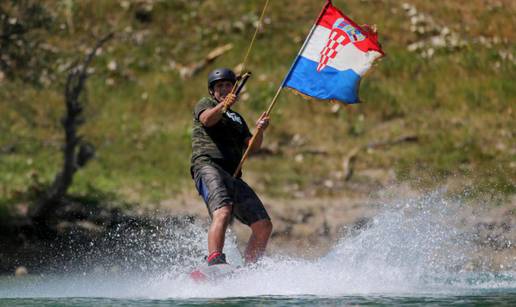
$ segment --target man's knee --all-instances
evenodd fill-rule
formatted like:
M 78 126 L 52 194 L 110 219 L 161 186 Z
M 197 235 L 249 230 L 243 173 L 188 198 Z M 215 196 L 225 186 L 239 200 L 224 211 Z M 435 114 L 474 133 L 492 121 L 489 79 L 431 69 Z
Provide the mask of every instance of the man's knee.
M 213 222 L 220 223 L 228 224 L 230 222 L 232 213 L 232 206 L 230 205 L 226 205 L 215 210 L 212 215 L 213 215 Z
M 265 232 L 269 234 L 267 235 L 270 235 L 272 231 L 273 227 L 273 225 L 271 221 L 267 219 L 268 220 L 264 220 L 264 225 L 263 227 Z
M 258 221 L 251 225 L 251 228 L 254 235 L 261 238 L 268 238 L 272 232 L 273 227 L 272 223 L 269 219 L 266 219 Z

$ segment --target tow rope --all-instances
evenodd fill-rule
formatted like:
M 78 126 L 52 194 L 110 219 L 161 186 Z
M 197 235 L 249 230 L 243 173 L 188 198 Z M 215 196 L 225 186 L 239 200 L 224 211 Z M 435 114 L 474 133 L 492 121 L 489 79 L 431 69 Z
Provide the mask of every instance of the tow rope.
M 247 72 L 245 71 L 248 59 L 255 41 L 258 33 L 262 26 L 264 16 L 270 0 L 266 0 L 255 31 L 252 38 L 246 53 L 242 62 L 241 70 L 241 76 L 239 76 L 232 89 L 230 94 L 234 94 L 238 95 L 243 87 L 248 78 L 251 76 L 251 72 Z M 223 108 L 223 112 L 227 111 L 229 106 L 226 103 Z

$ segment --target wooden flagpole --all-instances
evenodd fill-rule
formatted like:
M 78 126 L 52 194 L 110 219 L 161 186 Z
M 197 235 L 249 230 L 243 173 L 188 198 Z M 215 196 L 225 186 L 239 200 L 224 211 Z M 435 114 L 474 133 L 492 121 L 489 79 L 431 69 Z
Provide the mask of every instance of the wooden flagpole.
M 281 91 L 284 87 L 284 85 L 297 61 L 300 55 L 304 50 L 314 31 L 319 21 L 322 17 L 329 5 L 331 5 L 331 0 L 326 0 L 325 4 L 319 15 L 315 21 L 308 35 L 298 53 L 289 70 L 278 89 L 265 113 L 268 117 L 272 111 L 272 110 L 275 105 Z M 250 153 L 252 147 L 255 142 L 257 134 L 261 131 L 259 128 L 255 128 L 253 134 L 239 164 L 234 172 L 233 177 L 237 177 L 245 161 L 248 157 Z

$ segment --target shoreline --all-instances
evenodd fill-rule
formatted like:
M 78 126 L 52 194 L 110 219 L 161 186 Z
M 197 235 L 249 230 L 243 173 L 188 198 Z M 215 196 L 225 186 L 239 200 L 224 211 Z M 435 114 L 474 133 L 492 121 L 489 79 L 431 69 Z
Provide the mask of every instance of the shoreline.
M 274 227 L 266 255 L 302 258 L 308 260 L 316 259 L 336 250 L 340 243 L 348 243 L 355 238 L 370 235 L 369 240 L 380 239 L 386 244 L 399 239 L 398 234 L 406 235 L 401 240 L 413 240 L 412 244 L 428 244 L 425 236 L 411 236 L 421 229 L 427 231 L 426 236 L 438 235 L 437 239 L 453 242 L 456 238 L 450 235 L 456 232 L 468 239 L 471 260 L 465 265 L 465 269 L 489 268 L 492 272 L 505 269 L 516 270 L 516 209 L 516 197 L 512 197 L 504 206 L 490 206 L 480 203 L 455 203 L 440 195 L 419 195 L 413 191 L 400 189 L 371 195 L 356 194 L 346 198 L 275 199 L 264 197 L 263 201 L 271 217 Z M 12 227 L 3 224 L 1 253 L 0 274 L 12 275 L 18 267 L 26 267 L 28 272 L 63 271 L 78 268 L 94 271 L 98 259 L 104 259 L 123 270 L 124 264 L 118 264 L 120 257 L 134 257 L 127 266 L 139 265 L 151 270 L 160 270 L 171 264 L 170 259 L 180 257 L 173 252 L 182 244 L 190 247 L 189 254 L 194 259 L 202 259 L 205 247 L 201 239 L 205 234 L 208 217 L 205 206 L 197 196 L 186 194 L 177 199 L 163 201 L 158 205 L 158 209 L 138 208 L 137 212 L 127 213 L 105 209 L 87 214 L 71 214 L 69 207 L 60 213 L 64 218 L 57 219 L 53 227 L 54 233 L 47 238 L 42 238 L 24 219 L 12 220 Z M 250 232 L 246 226 L 235 221 L 232 226 L 238 249 L 243 251 Z M 389 214 L 394 215 L 398 220 L 389 220 Z M 183 254 L 180 261 L 189 262 Z M 72 209 L 77 211 L 77 204 L 71 204 Z

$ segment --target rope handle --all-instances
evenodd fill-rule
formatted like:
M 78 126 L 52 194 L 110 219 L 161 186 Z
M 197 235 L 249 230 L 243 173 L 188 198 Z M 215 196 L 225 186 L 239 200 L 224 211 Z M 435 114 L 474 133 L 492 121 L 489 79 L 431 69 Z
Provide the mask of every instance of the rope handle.
M 252 74 L 251 72 L 247 72 L 243 74 L 245 75 L 240 76 L 235 83 L 234 90 L 231 91 L 231 93 L 236 94 L 234 95 L 238 97 L 238 96 L 249 78 L 250 78 Z M 222 112 L 225 113 L 230 106 L 225 102 L 223 107 Z

